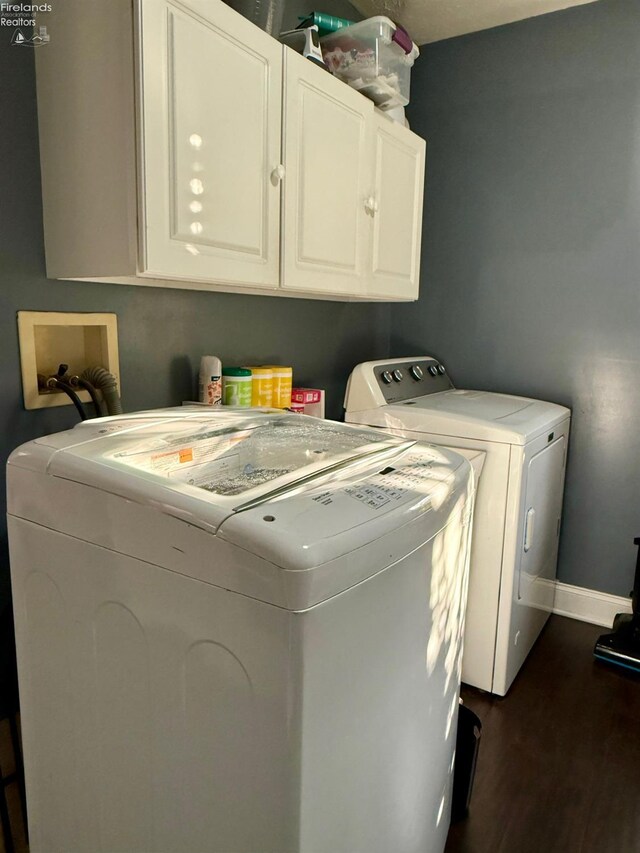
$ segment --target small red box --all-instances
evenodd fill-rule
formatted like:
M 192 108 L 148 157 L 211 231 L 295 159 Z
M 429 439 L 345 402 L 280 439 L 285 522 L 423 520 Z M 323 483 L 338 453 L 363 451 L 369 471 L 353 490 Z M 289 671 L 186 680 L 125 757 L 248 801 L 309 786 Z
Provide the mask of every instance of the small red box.
M 303 388 L 292 388 L 291 400 L 303 404 L 313 404 L 321 402 L 321 391 L 317 389 Z

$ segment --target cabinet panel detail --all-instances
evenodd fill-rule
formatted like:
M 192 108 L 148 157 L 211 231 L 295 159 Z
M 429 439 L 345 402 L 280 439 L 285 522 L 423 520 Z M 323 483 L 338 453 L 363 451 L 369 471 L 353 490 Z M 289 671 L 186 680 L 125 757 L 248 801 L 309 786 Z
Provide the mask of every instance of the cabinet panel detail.
M 168 24 L 169 54 L 169 118 L 171 155 L 172 237 L 196 245 L 249 253 L 264 259 L 266 255 L 268 213 L 265 176 L 268 172 L 267 145 L 268 111 L 267 88 L 269 69 L 265 59 L 216 30 L 195 19 L 170 12 Z M 227 78 L 235 82 L 231 89 L 224 84 Z M 237 97 L 237 88 L 244 92 L 241 101 Z
M 298 262 L 322 265 L 329 269 L 337 267 L 357 274 L 359 270 L 359 224 L 361 217 L 359 198 L 359 162 L 365 139 L 364 117 L 305 83 L 301 83 L 300 90 L 302 107 L 298 127 L 300 150 L 298 169 L 297 229 L 299 234 L 297 257 Z
M 141 154 L 143 166 L 141 207 L 144 212 L 144 226 L 141 235 L 141 268 L 146 274 L 227 281 L 277 287 L 279 282 L 279 245 L 280 187 L 270 181 L 271 172 L 280 164 L 281 106 L 281 45 L 236 15 L 232 10 L 194 0 L 179 5 L 171 0 L 142 0 L 143 133 Z
M 376 117 L 378 125 L 375 134 L 375 206 L 372 254 L 372 280 L 370 287 L 373 293 L 382 296 L 391 296 L 416 299 L 418 295 L 421 231 L 424 176 L 424 142 L 417 137 L 405 133 L 400 134 L 395 126 L 383 118 Z
M 286 50 L 284 110 L 285 192 L 283 206 L 283 287 L 292 289 L 362 295 L 365 284 L 364 274 L 371 237 L 366 222 L 365 202 L 370 190 L 365 183 L 371 174 L 369 123 L 373 108 L 371 103 L 292 51 Z

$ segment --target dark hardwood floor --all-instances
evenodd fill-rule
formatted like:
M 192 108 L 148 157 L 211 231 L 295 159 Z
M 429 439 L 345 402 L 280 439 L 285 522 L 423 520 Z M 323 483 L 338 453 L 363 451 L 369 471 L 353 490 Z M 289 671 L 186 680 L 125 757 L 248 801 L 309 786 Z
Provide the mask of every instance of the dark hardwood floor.
M 464 702 L 482 718 L 483 730 L 472 801 L 468 819 L 451 827 L 446 853 L 640 853 L 640 678 L 596 662 L 592 656 L 594 641 L 605 629 L 555 616 L 550 621 L 506 698 L 500 699 L 463 687 Z

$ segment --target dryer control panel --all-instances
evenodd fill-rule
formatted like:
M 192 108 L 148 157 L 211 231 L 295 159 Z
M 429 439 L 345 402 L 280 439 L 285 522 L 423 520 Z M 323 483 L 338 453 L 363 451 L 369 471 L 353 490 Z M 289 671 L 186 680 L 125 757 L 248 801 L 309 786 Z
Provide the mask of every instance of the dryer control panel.
M 392 360 L 386 363 L 379 363 L 373 368 L 375 378 L 388 404 L 400 402 L 417 397 L 449 390 L 454 387 L 450 380 L 444 365 L 433 358 L 425 358 L 417 360 Z

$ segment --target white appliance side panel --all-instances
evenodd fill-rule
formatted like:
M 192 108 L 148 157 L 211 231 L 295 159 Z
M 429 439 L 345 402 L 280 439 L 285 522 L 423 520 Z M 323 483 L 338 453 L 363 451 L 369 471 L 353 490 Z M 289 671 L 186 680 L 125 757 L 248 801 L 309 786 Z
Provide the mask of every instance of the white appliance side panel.
M 31 849 L 35 853 L 115 853 L 192 853 L 196 851 L 251 853 L 288 853 L 296 849 L 298 805 L 292 791 L 299 773 L 297 710 L 290 682 L 290 615 L 282 610 L 11 517 L 9 525 Z
M 508 505 L 509 509 L 505 533 L 503 582 L 501 592 L 493 693 L 505 695 L 539 635 L 553 609 L 560 525 L 570 420 L 566 419 L 559 428 L 554 428 L 552 441 L 545 435 L 523 448 L 513 448 Z M 528 510 L 534 510 L 533 519 Z
M 301 852 L 306 853 L 443 853 L 449 826 L 453 761 L 457 722 L 464 609 L 467 581 L 469 527 L 462 494 L 450 525 L 431 541 L 376 577 L 298 617 L 306 651 L 303 675 Z
M 494 670 L 503 565 L 504 538 L 510 465 L 510 445 L 485 442 L 474 439 L 464 439 L 405 429 L 397 418 L 389 418 L 384 428 L 391 433 L 446 447 L 464 455 L 471 451 L 484 451 L 486 455 L 476 494 L 471 551 L 471 562 L 465 633 L 462 679 L 465 683 L 493 693 L 494 686 Z M 373 413 L 379 418 L 385 410 L 348 415 L 351 422 L 374 425 Z

